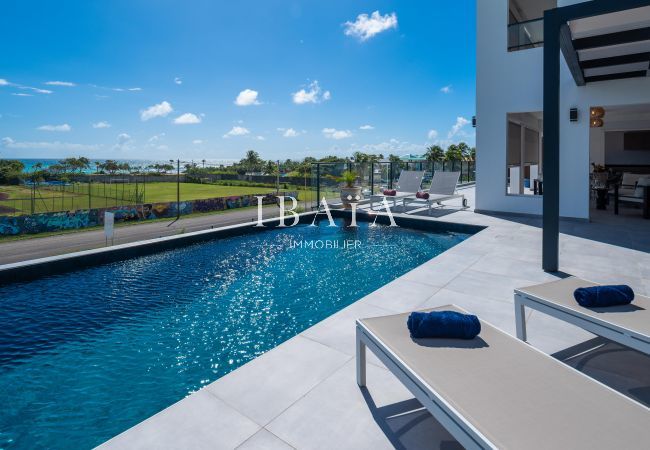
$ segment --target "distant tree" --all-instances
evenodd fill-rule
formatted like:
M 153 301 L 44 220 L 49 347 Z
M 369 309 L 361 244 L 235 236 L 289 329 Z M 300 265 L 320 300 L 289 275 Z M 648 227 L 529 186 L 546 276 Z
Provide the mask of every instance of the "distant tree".
M 7 184 L 19 184 L 21 178 L 23 174 L 24 169 L 24 165 L 21 161 L 15 160 L 0 159 L 0 182 Z
M 448 161 L 459 161 L 463 159 L 463 155 L 461 149 L 457 146 L 459 145 L 451 144 L 448 148 L 445 154 L 445 160 Z
M 276 175 L 278 172 L 278 167 L 277 162 L 270 160 L 266 162 L 264 167 L 264 171 L 266 175 Z
M 396 163 L 401 161 L 401 158 L 398 156 L 394 154 L 390 154 L 388 157 L 388 160 L 393 163 Z
M 253 150 L 247 151 L 245 157 L 239 163 L 244 167 L 247 172 L 255 172 L 260 171 L 262 165 L 262 161 L 258 153 Z
M 471 155 L 471 148 L 464 142 L 462 142 L 458 144 L 458 150 L 461 155 L 461 159 L 464 160 L 469 160 Z
M 430 162 L 442 162 L 445 158 L 445 151 L 438 145 L 433 145 L 428 147 L 424 157 Z
M 102 165 L 103 169 L 111 175 L 115 175 L 120 170 L 120 165 L 117 161 L 113 160 L 106 160 Z

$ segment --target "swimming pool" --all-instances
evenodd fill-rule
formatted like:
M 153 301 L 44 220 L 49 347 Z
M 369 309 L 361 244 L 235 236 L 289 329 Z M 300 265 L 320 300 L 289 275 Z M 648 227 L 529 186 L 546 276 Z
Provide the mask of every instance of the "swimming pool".
M 404 228 L 370 227 L 361 221 L 359 228 L 329 227 L 326 221 L 313 228 L 305 225 L 213 240 L 163 252 L 30 281 L 0 286 L 0 441 L 0 448 L 87 448 L 95 446 L 242 365 L 408 271 L 466 239 L 468 234 L 445 232 L 433 233 Z

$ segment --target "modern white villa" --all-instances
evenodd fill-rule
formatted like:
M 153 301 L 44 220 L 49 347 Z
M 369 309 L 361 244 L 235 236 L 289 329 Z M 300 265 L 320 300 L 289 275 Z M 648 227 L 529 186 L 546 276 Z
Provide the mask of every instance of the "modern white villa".
M 639 175 L 650 174 L 650 7 L 641 2 L 615 2 L 615 10 L 603 4 L 613 2 L 562 0 L 492 0 L 477 2 L 477 146 L 478 152 L 476 209 L 480 211 L 532 215 L 542 215 L 545 191 L 551 202 L 559 201 L 559 217 L 588 220 L 595 214 L 594 170 L 594 164 L 627 179 L 623 182 L 636 183 Z M 553 24 L 545 23 L 545 10 L 557 21 Z M 552 24 L 555 31 L 552 36 L 545 36 Z M 545 215 L 551 214 L 554 206 L 549 203 Z
M 360 163 L 314 163 L 317 197 L 326 192 L 333 201 L 286 217 L 280 190 L 268 195 L 279 203 L 243 211 L 232 215 L 205 215 L 154 224 L 170 229 L 108 245 L 108 236 L 99 230 L 1 244 L 4 254 L 19 249 L 26 258 L 0 264 L 0 382 L 4 400 L 0 423 L 0 448 L 206 449 L 386 449 L 580 449 L 597 450 L 649 448 L 650 431 L 650 0 L 477 0 L 477 148 L 476 185 L 462 170 L 412 169 L 394 161 L 383 170 Z M 70 251 L 45 256 L 39 249 L 57 240 Z M 339 178 L 335 167 L 348 169 Z M 122 237 L 135 226 L 118 230 Z

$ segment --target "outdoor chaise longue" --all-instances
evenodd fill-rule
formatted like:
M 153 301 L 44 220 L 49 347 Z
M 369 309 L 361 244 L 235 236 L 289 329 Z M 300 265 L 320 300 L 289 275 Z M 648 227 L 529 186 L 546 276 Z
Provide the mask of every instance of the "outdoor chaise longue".
M 370 209 L 373 210 L 374 203 L 382 203 L 384 200 L 391 201 L 394 208 L 397 204 L 397 201 L 409 196 L 413 196 L 420 191 L 425 171 L 409 171 L 403 170 L 400 174 L 396 187 L 396 195 L 390 196 L 380 194 L 370 195 Z
M 650 355 L 650 298 L 636 295 L 633 304 L 603 308 L 586 308 L 581 306 L 574 300 L 573 293 L 577 288 L 594 286 L 598 284 L 573 277 L 534 286 L 516 289 L 514 297 L 517 337 L 522 340 L 526 340 L 525 306 L 531 308 L 582 328 L 588 331 L 644 353 Z
M 365 359 L 367 346 L 447 430 L 467 449 L 497 448 L 522 449 L 628 449 L 647 446 L 650 441 L 650 409 L 630 399 L 521 341 L 483 322 L 480 335 L 472 340 L 432 339 L 413 340 L 406 325 L 408 314 L 357 320 L 357 382 L 361 387 L 366 384 Z M 454 305 L 437 309 L 463 311 Z
M 456 194 L 456 189 L 460 176 L 460 172 L 435 172 L 428 193 L 428 198 L 419 198 L 414 194 L 403 198 L 404 211 L 411 204 L 418 204 L 428 207 L 428 212 L 430 215 L 434 205 L 442 205 L 442 202 L 457 198 L 461 198 L 463 208 L 467 207 L 467 203 L 463 194 Z

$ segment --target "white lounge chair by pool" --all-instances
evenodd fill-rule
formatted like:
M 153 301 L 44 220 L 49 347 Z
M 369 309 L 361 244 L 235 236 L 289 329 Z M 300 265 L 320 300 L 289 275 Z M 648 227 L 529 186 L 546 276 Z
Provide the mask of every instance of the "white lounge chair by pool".
M 438 339 L 412 339 L 406 324 L 407 314 L 357 320 L 357 381 L 360 387 L 366 385 L 365 360 L 367 346 L 421 403 L 466 449 L 498 448 L 521 449 L 608 449 L 637 448 L 645 446 L 650 438 L 650 409 L 640 404 L 483 321 L 480 335 L 472 340 Z M 453 305 L 436 309 L 464 311 Z
M 468 205 L 463 194 L 456 194 L 456 189 L 460 176 L 460 172 L 435 172 L 430 187 L 428 191 L 429 199 L 417 198 L 414 194 L 403 199 L 404 208 L 411 204 L 427 205 L 429 214 L 430 214 L 434 204 L 441 205 L 445 201 L 461 197 L 463 209 Z
M 650 355 L 650 298 L 636 295 L 632 304 L 628 305 L 603 308 L 586 308 L 579 305 L 573 297 L 573 293 L 577 288 L 594 286 L 598 284 L 575 277 L 570 277 L 565 279 L 528 287 L 516 289 L 514 297 L 517 337 L 522 340 L 527 340 L 525 313 L 525 307 L 531 308 L 582 328 L 593 333 Z
M 377 194 L 370 196 L 370 209 L 373 210 L 374 203 L 383 203 L 384 199 L 392 202 L 394 208 L 397 204 L 397 200 L 403 199 L 405 197 L 414 195 L 420 190 L 425 172 L 423 171 L 409 171 L 403 170 L 400 174 L 396 187 L 397 192 L 395 196 L 388 196 L 381 194 Z

